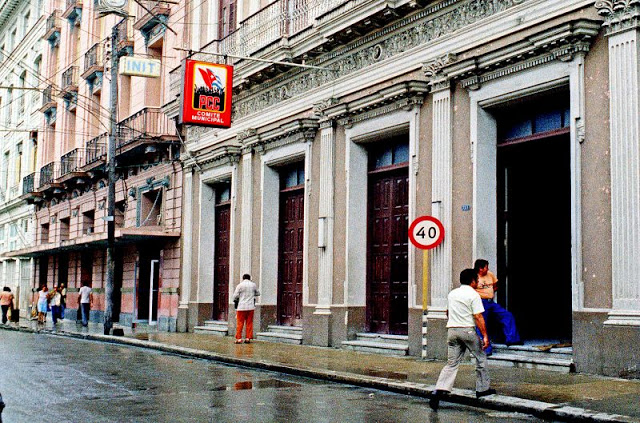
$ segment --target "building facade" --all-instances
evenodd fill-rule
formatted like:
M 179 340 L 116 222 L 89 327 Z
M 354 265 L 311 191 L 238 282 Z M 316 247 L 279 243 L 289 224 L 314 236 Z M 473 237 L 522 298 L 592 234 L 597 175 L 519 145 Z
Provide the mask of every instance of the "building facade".
M 479 258 L 487 259 L 501 281 L 496 300 L 515 315 L 523 340 L 571 344 L 571 362 L 578 371 L 614 375 L 637 372 L 640 335 L 640 285 L 631 271 L 640 258 L 640 239 L 637 235 L 639 173 L 637 4 L 629 1 L 503 0 L 378 1 L 342 0 L 315 2 L 190 2 L 188 45 L 197 59 L 235 64 L 233 124 L 229 129 L 185 127 L 183 246 L 182 277 L 178 329 L 191 331 L 207 325 L 226 332 L 235 326 L 230 296 L 243 273 L 250 273 L 261 289 L 255 318 L 264 338 L 337 348 L 370 337 L 399 342 L 408 354 L 430 358 L 445 357 L 446 294 L 458 284 L 457 275 Z M 436 215 L 445 225 L 445 241 L 426 256 L 408 244 L 407 225 L 420 215 Z M 175 68 L 167 114 L 178 115 L 180 68 Z M 302 68 L 241 58 L 246 57 L 318 66 Z
M 22 2 L 17 0 L 5 2 L 0 12 L 0 95 L 0 137 L 1 141 L 0 186 L 0 285 L 10 287 L 15 297 L 15 304 L 23 316 L 29 308 L 31 297 L 32 259 L 28 257 L 8 257 L 14 252 L 34 245 L 34 208 L 25 201 L 23 194 L 29 191 L 30 187 L 23 185 L 23 178 L 35 171 L 36 157 L 41 131 L 39 108 L 40 96 L 38 90 L 42 62 L 41 39 L 44 32 L 43 3 L 38 1 Z
M 34 257 L 36 265 L 32 283 L 34 290 L 44 285 L 65 284 L 68 288 L 66 319 L 77 319 L 79 287 L 85 283 L 92 287 L 94 302 L 91 313 L 91 321 L 103 321 L 106 272 L 107 220 L 115 219 L 114 321 L 124 325 L 157 325 L 159 330 L 175 330 L 178 300 L 182 182 L 182 169 L 179 161 L 180 145 L 175 126 L 160 109 L 167 95 L 168 73 L 177 63 L 173 49 L 183 33 L 166 30 L 176 19 L 168 8 L 156 7 L 156 2 L 143 2 L 144 8 L 130 1 L 127 18 L 111 15 L 99 17 L 93 1 L 48 1 L 45 7 L 46 26 L 43 36 L 42 99 L 40 113 L 42 140 L 37 156 L 37 171 L 24 180 L 34 184 L 26 196 L 35 206 L 36 245 L 15 253 Z M 107 216 L 107 197 L 108 191 L 107 144 L 111 123 L 110 98 L 113 51 L 121 58 L 127 56 L 157 59 L 161 64 L 160 78 L 119 75 L 117 81 L 117 103 L 114 123 L 117 127 L 115 159 L 116 163 L 115 216 Z M 177 5 L 177 14 L 183 13 Z

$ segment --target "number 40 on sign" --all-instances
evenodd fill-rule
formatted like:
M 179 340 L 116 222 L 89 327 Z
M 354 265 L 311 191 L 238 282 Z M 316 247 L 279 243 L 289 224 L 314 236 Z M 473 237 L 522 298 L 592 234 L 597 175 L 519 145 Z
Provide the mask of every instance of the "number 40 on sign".
M 415 219 L 409 227 L 409 239 L 415 247 L 426 250 L 434 248 L 441 244 L 444 238 L 444 228 L 441 222 L 437 218 L 430 216 L 422 216 Z

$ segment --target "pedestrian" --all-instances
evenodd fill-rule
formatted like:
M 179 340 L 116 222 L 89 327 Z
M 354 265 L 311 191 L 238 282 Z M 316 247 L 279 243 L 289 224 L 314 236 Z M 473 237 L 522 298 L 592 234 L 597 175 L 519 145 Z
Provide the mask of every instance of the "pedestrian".
M 237 344 L 244 343 L 250 343 L 253 338 L 253 321 L 255 306 L 255 297 L 260 295 L 260 294 L 255 283 L 251 281 L 251 278 L 249 274 L 244 274 L 242 282 L 236 287 L 233 296 L 234 303 L 237 302 L 236 311 L 236 316 L 237 324 L 235 342 Z M 245 340 L 242 339 L 242 330 L 246 323 Z
M 63 283 L 59 285 L 59 288 L 61 296 L 61 308 L 60 319 L 64 319 L 65 312 L 66 308 L 66 304 L 67 290 L 64 283 Z
M 49 295 L 49 302 L 51 310 L 52 316 L 53 324 L 56 325 L 58 320 L 61 316 L 61 294 L 58 286 L 55 284 L 52 290 Z
M 38 300 L 38 323 L 43 324 L 46 322 L 46 317 L 48 305 L 48 289 L 46 285 L 42 285 L 39 291 Z
M 0 294 L 0 305 L 2 312 L 2 324 L 6 324 L 8 319 L 8 315 L 9 311 L 13 309 L 13 303 L 14 297 L 9 287 L 5 286 Z
M 497 284 L 498 280 L 494 273 L 489 270 L 489 262 L 484 259 L 477 259 L 474 264 L 474 269 L 478 275 L 478 282 L 476 290 L 480 294 L 485 311 L 483 315 L 488 332 L 490 332 L 491 326 L 494 322 L 500 325 L 507 346 L 514 345 L 522 345 L 513 314 L 508 311 L 494 301 L 495 292 L 499 289 Z M 492 354 L 491 341 L 485 352 L 488 356 Z
M 496 393 L 495 389 L 490 389 L 490 379 L 487 369 L 487 358 L 483 350 L 490 345 L 482 313 L 484 310 L 480 296 L 475 290 L 477 286 L 477 272 L 473 269 L 465 269 L 460 274 L 460 280 L 461 286 L 451 291 L 448 296 L 447 323 L 448 332 L 447 337 L 447 363 L 442 370 L 437 381 L 435 390 L 432 394 L 429 403 L 431 408 L 436 412 L 443 395 L 451 392 L 458 371 L 459 365 L 467 348 L 476 359 L 476 397 L 478 398 Z M 475 330 L 476 325 L 482 334 L 482 342 L 477 336 Z
M 87 282 L 83 282 L 79 292 L 81 310 L 82 320 L 82 324 L 84 327 L 88 326 L 88 322 L 90 317 L 90 309 L 93 299 L 92 291 Z

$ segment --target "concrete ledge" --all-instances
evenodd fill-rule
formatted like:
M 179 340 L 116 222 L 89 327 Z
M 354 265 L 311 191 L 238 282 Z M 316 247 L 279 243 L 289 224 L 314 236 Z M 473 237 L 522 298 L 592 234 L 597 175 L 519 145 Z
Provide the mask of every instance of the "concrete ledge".
M 235 365 L 278 372 L 387 391 L 425 398 L 429 398 L 436 386 L 418 383 L 400 382 L 385 378 L 311 368 L 291 366 L 273 362 L 257 361 L 206 351 L 123 337 L 116 337 L 97 334 L 56 331 L 45 329 L 36 330 L 29 328 L 0 325 L 1 329 L 57 336 L 61 336 L 157 350 L 182 356 L 205 359 Z M 549 420 L 558 419 L 563 421 L 640 423 L 640 419 L 614 414 L 595 412 L 581 408 L 524 399 L 503 395 L 493 395 L 479 399 L 475 398 L 475 392 L 468 390 L 454 389 L 452 393 L 442 398 L 442 402 L 455 403 L 490 409 L 524 413 Z

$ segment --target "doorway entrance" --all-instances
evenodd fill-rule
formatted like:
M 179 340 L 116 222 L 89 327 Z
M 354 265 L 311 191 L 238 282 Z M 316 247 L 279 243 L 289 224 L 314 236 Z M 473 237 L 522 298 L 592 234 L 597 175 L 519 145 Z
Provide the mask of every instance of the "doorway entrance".
M 278 324 L 288 326 L 296 326 L 301 324 L 303 307 L 302 300 L 304 233 L 304 161 L 282 169 L 280 173 L 279 238 L 278 294 L 277 307 Z
M 215 230 L 214 263 L 213 307 L 212 320 L 226 321 L 228 317 L 229 289 L 229 256 L 230 234 L 230 184 L 221 184 L 215 187 Z
M 525 109 L 511 109 L 510 116 L 519 116 L 519 121 L 510 120 L 498 130 L 502 137 L 498 144 L 497 160 L 498 254 L 497 270 L 499 280 L 498 301 L 513 314 L 523 340 L 557 340 L 561 342 L 571 341 L 572 322 L 571 265 L 571 197 L 569 111 L 568 106 L 558 107 L 564 100 L 555 98 L 527 105 Z
M 366 314 L 370 332 L 387 334 L 406 335 L 408 331 L 408 247 L 409 175 L 408 171 L 409 147 L 407 142 L 394 140 L 371 150 L 369 155 L 370 161 L 368 190 L 369 194 L 367 274 L 367 303 Z
M 136 315 L 138 321 L 147 321 L 149 325 L 153 325 L 157 323 L 158 294 L 159 290 L 159 271 L 160 257 L 158 250 L 152 250 L 147 246 L 140 249 L 140 262 L 139 260 L 140 269 L 136 293 L 137 303 L 137 311 Z

